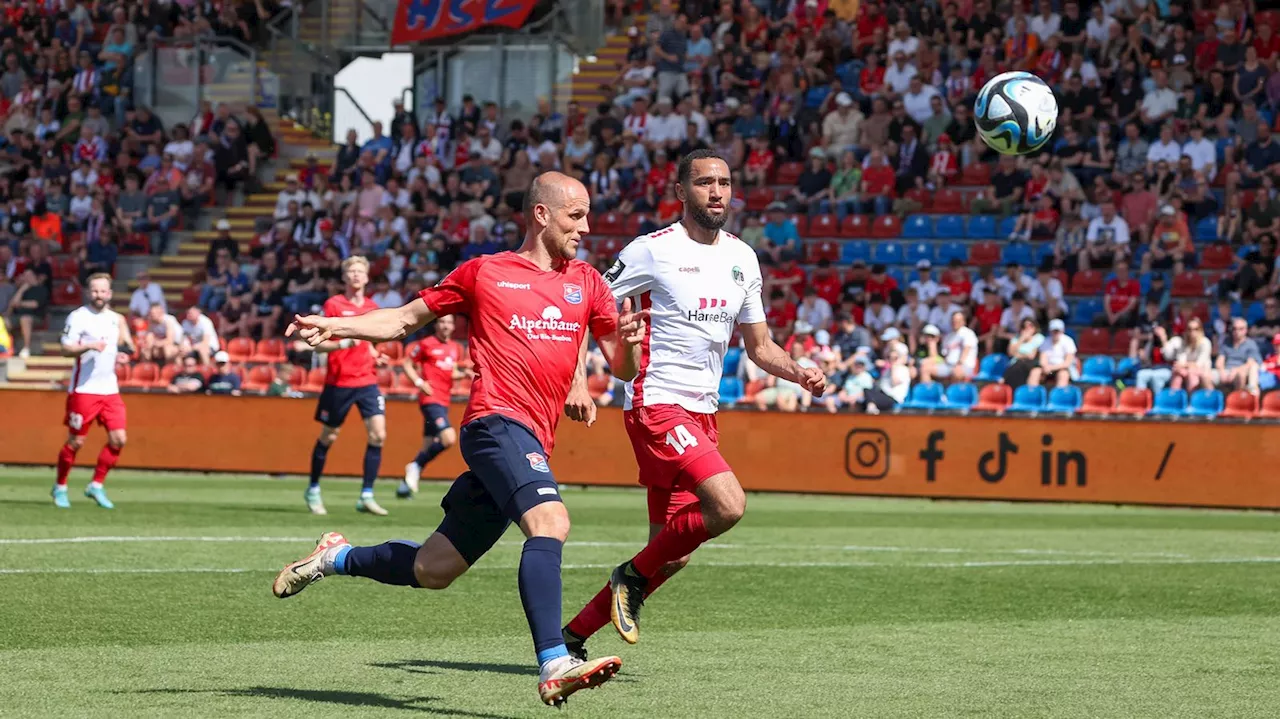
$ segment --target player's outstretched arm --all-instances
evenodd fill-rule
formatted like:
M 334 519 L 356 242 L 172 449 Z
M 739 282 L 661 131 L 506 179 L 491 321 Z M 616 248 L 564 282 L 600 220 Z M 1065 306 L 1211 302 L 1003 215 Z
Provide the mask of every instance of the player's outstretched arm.
M 296 316 L 286 331 L 286 336 L 292 336 L 296 333 L 298 337 L 312 347 L 318 347 L 327 341 L 358 340 L 377 342 L 400 340 L 436 317 L 420 297 L 401 307 L 375 310 L 364 315 L 349 317 L 327 317 L 318 315 Z
M 631 381 L 638 375 L 640 363 L 641 346 L 646 335 L 650 312 L 647 308 L 633 313 L 630 297 L 623 299 L 616 332 L 603 337 L 597 337 L 598 344 L 608 360 L 614 376 L 625 381 Z
M 770 375 L 798 383 L 816 397 L 820 397 L 824 393 L 826 386 L 826 377 L 819 368 L 803 368 L 793 360 L 785 350 L 773 341 L 765 322 L 740 325 L 747 355 L 758 366 Z

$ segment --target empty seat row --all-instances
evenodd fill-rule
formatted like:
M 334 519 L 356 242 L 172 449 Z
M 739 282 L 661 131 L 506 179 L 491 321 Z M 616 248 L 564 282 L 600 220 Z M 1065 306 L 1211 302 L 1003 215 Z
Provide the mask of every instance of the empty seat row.
M 1201 389 L 1189 394 L 1184 390 L 1167 388 L 1154 395 L 1148 389 L 1128 388 L 1119 393 L 1110 384 L 1092 387 L 1083 392 L 1079 386 L 1047 388 L 1043 386 L 1021 386 L 1015 389 L 1003 384 L 990 384 L 977 391 L 974 385 L 965 383 L 951 385 L 944 390 L 939 383 L 927 382 L 914 385 L 906 402 L 900 405 L 901 410 L 966 410 L 1005 413 L 1046 413 L 1216 418 L 1215 417 L 1280 419 L 1280 391 L 1265 395 L 1260 407 L 1258 398 L 1245 391 L 1236 391 L 1226 398 L 1219 390 Z

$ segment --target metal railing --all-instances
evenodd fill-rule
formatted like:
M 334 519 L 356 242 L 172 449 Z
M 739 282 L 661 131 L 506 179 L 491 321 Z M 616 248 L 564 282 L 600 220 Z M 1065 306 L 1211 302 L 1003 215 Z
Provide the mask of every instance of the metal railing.
M 168 125 L 178 122 L 187 122 L 200 111 L 204 103 L 242 105 L 257 102 L 260 88 L 257 50 L 233 38 L 216 36 L 187 40 L 163 41 L 153 44 L 134 58 L 132 95 L 136 102 L 146 104 Z

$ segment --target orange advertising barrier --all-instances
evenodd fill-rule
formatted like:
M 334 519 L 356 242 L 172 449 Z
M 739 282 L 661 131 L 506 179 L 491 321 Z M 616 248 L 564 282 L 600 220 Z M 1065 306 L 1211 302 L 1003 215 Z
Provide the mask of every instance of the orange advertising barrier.
M 975 499 L 1090 502 L 1280 509 L 1280 425 L 928 416 L 801 415 L 727 411 L 718 417 L 723 453 L 748 490 Z M 119 464 L 130 468 L 306 474 L 318 426 L 313 420 L 314 400 L 127 394 L 129 441 Z M 637 471 L 619 410 L 606 409 L 593 428 L 562 420 L 551 465 L 558 480 L 567 484 L 634 486 Z M 0 391 L 0 463 L 51 465 L 65 436 L 62 421 L 65 395 L 53 391 Z M 384 471 L 412 458 L 421 443 L 421 417 L 415 403 L 393 400 L 387 404 L 388 426 Z M 336 475 L 359 475 L 364 445 L 362 425 L 354 412 L 329 457 L 327 471 Z M 430 476 L 449 479 L 464 470 L 459 452 L 451 450 L 429 466 Z M 80 463 L 91 464 L 103 434 L 96 428 Z M 451 408 L 455 425 L 461 418 L 462 405 Z

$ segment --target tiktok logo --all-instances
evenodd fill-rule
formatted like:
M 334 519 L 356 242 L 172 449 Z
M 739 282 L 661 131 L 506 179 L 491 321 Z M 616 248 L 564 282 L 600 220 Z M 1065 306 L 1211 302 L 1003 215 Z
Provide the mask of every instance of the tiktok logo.
M 1000 483 L 1008 472 L 1009 455 L 1016 455 L 1019 449 L 1018 445 L 1013 442 L 1007 433 L 1001 431 L 998 436 L 998 446 L 996 450 L 987 452 L 982 455 L 978 464 L 978 471 L 981 478 L 988 483 Z

